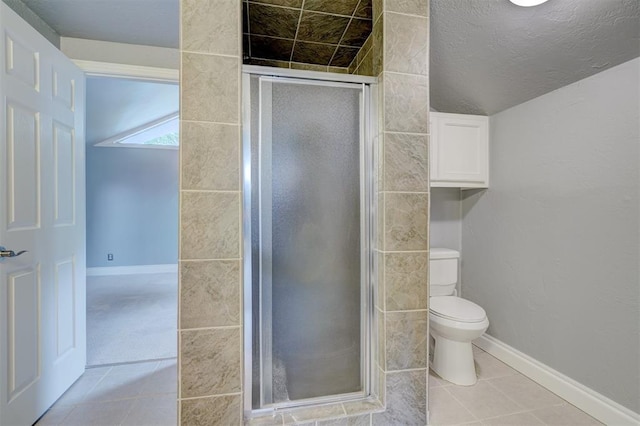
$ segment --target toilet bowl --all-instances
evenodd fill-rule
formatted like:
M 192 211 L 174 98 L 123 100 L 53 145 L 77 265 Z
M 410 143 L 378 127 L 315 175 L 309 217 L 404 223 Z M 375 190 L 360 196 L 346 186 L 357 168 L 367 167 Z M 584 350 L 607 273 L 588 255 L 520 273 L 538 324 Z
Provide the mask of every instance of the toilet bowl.
M 456 287 L 458 280 L 458 261 L 461 254 L 455 250 L 440 248 L 431 248 L 430 253 L 430 335 L 434 339 L 433 358 L 430 366 L 441 378 L 455 384 L 468 386 L 476 383 L 477 379 L 471 342 L 482 335 L 488 329 L 489 323 L 486 313 L 483 308 L 472 302 L 456 296 Z
M 454 296 L 438 296 L 430 298 L 430 332 L 435 341 L 433 359 L 431 367 L 440 377 L 454 384 L 468 386 L 476 383 L 477 377 L 474 362 L 471 342 L 482 335 L 487 330 L 489 323 L 484 310 L 479 306 L 467 300 Z

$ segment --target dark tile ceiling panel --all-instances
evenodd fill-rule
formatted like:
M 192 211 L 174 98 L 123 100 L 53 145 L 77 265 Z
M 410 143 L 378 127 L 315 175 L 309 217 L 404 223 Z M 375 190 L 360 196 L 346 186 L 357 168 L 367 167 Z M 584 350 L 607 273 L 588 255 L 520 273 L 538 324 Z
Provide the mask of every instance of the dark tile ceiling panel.
M 244 63 L 263 62 L 259 60 L 274 60 L 327 66 L 348 67 L 371 32 L 372 0 L 244 0 L 243 5 L 243 34 Z
M 262 36 L 252 35 L 250 38 L 250 48 L 256 58 L 275 59 L 273 60 L 289 61 L 293 47 L 293 40 L 271 38 Z
M 259 4 L 250 4 L 249 9 L 249 23 L 251 31 L 250 35 L 254 34 L 279 38 L 294 39 L 299 20 L 299 13 L 296 9 L 292 9 L 281 7 L 270 6 Z
M 260 3 L 264 4 L 281 6 L 300 9 L 302 7 L 303 1 L 304 0 L 252 0 L 252 2 L 256 3 Z
M 303 11 L 298 28 L 297 40 L 331 44 L 336 45 L 338 44 L 351 18 L 333 15 L 323 14 Z
M 353 18 L 347 28 L 347 29 L 342 38 L 341 44 L 344 45 L 357 47 L 362 46 L 370 34 L 372 30 L 372 21 L 368 20 Z
M 359 2 L 358 0 L 306 0 L 305 2 L 304 9 L 306 10 L 323 12 L 331 14 L 351 16 Z
M 335 53 L 332 60 L 330 64 L 331 66 L 344 67 L 348 67 L 358 52 L 359 48 L 345 47 L 339 47 Z

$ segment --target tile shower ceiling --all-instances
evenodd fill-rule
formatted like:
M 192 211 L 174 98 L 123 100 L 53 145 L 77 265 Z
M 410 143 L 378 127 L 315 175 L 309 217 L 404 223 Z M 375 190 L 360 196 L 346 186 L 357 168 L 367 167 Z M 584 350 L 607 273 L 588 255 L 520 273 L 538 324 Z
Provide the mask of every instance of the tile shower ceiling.
M 341 67 L 348 67 L 372 31 L 372 11 L 371 0 L 254 0 L 243 2 L 244 63 L 252 63 L 252 59 L 262 59 Z

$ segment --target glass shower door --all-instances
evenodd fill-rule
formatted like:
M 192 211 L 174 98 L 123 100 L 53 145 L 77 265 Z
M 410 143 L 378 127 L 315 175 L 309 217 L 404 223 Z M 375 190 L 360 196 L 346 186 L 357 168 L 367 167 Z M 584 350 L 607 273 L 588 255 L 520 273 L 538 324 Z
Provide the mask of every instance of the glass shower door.
M 366 393 L 368 360 L 367 341 L 369 282 L 369 247 L 367 150 L 364 141 L 364 85 L 323 82 L 255 76 L 252 80 L 254 120 L 259 131 L 254 134 L 251 150 L 251 274 L 253 301 L 253 408 L 296 405 L 320 398 L 331 398 L 350 394 L 362 396 Z

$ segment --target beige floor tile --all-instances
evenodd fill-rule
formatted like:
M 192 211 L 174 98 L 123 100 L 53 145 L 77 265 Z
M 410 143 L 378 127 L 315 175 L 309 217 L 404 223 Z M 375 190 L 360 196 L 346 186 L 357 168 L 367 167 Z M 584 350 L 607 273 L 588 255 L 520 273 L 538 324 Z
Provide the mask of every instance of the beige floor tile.
M 156 370 L 161 363 L 158 361 L 150 361 L 152 362 L 135 363 L 115 365 L 111 367 L 111 369 L 107 375 L 119 375 L 123 374 L 130 375 L 146 375 Z
M 438 426 L 443 425 L 451 425 L 460 424 L 466 422 L 474 421 L 475 417 L 465 408 L 443 387 L 434 388 L 429 391 L 429 402 L 430 424 Z
M 169 395 L 146 398 L 139 398 L 134 401 L 129 412 L 122 422 L 121 426 L 173 426 L 177 425 L 177 398 L 176 394 L 167 394 Z
M 544 423 L 540 420 L 530 413 L 520 413 L 488 419 L 482 421 L 482 425 L 487 426 L 535 426 L 544 425 Z
M 75 407 L 75 408 L 64 421 L 64 426 L 110 426 L 119 425 L 128 413 L 132 404 L 132 400 L 124 400 L 122 401 L 116 401 L 88 404 L 82 404 Z
M 480 354 L 484 353 L 486 352 L 477 346 L 473 344 L 472 345 L 472 349 L 474 357 Z
M 56 401 L 56 406 L 79 404 L 85 400 L 87 395 L 104 377 L 100 375 L 91 375 L 87 376 L 83 375 Z
M 98 376 L 102 377 L 109 373 L 113 367 L 109 366 L 105 366 L 103 367 L 92 367 L 85 369 L 83 376 L 87 377 L 90 376 Z
M 120 400 L 134 398 L 140 395 L 143 387 L 148 377 L 135 374 L 117 374 L 113 375 L 109 374 L 102 379 L 86 396 L 83 403 L 89 403 Z
M 455 386 L 447 387 L 446 390 L 452 394 L 463 406 L 479 419 L 483 419 L 511 414 L 524 410 L 522 407 L 507 397 L 486 381 L 479 381 L 473 386 Z
M 429 384 L 429 389 L 440 387 L 453 385 L 453 384 L 441 378 L 434 372 L 430 369 L 428 378 Z
M 572 405 L 568 404 L 557 406 L 547 407 L 533 411 L 532 414 L 541 420 L 548 426 L 581 426 L 602 425 L 598 421 Z
M 55 426 L 64 424 L 64 420 L 71 412 L 76 406 L 70 405 L 63 405 L 61 406 L 55 406 L 49 409 L 41 418 L 38 422 L 36 422 L 35 426 Z
M 142 384 L 141 395 L 153 395 L 169 393 L 177 393 L 177 366 L 175 362 L 172 364 L 161 364 L 153 373 L 149 375 L 145 382 Z
M 536 409 L 554 405 L 559 405 L 564 403 L 565 401 L 556 395 L 529 379 L 520 374 L 494 379 L 489 380 L 490 383 L 509 397 L 527 409 Z
M 479 380 L 488 379 L 518 374 L 517 371 L 508 366 L 486 352 L 482 352 L 475 356 L 476 372 Z

